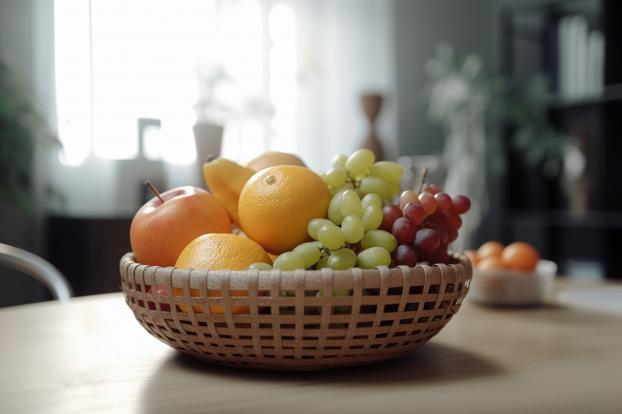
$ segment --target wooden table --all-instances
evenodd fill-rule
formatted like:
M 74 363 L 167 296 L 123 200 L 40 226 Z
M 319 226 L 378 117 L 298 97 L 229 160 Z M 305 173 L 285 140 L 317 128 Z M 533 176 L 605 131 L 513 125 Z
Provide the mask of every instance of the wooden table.
M 266 373 L 217 368 L 181 355 L 147 334 L 134 319 L 119 293 L 75 299 L 66 305 L 51 302 L 1 309 L 0 317 L 0 413 L 97 413 L 101 412 L 182 413 L 190 412 L 247 413 L 446 413 L 469 412 L 485 413 L 526 412 L 569 413 L 622 412 L 622 316 L 554 305 L 536 309 L 493 310 L 466 302 L 458 314 L 440 334 L 418 351 L 405 358 L 373 366 L 316 373 Z

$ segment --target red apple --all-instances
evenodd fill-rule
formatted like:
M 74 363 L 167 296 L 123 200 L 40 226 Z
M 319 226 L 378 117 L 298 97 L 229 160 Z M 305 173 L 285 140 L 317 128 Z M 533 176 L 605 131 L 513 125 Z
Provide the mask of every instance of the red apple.
M 135 260 L 143 264 L 162 266 L 173 266 L 184 247 L 198 236 L 208 233 L 231 233 L 231 221 L 224 207 L 207 191 L 195 187 L 185 186 L 172 189 L 158 195 L 150 200 L 138 210 L 133 219 L 130 229 L 130 241 Z

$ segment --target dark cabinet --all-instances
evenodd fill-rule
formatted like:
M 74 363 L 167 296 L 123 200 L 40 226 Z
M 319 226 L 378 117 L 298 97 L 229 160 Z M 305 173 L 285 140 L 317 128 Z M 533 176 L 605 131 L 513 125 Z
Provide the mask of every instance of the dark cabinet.
M 72 287 L 76 296 L 87 295 L 120 291 L 119 260 L 126 252 L 130 251 L 129 232 L 131 217 L 102 218 L 72 217 L 52 215 L 46 218 L 47 250 L 47 258 L 52 263 L 65 275 Z

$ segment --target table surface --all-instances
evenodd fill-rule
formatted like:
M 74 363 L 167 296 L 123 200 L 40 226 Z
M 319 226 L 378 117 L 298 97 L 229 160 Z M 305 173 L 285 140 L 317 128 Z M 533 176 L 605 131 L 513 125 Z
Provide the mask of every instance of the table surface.
M 236 370 L 216 367 L 186 357 L 153 338 L 135 321 L 121 294 L 108 294 L 74 299 L 68 304 L 50 302 L 0 309 L 0 413 L 91 413 L 107 412 L 182 413 L 190 412 L 245 413 L 333 413 L 465 412 L 492 413 L 517 412 L 619 412 L 622 400 L 622 315 L 554 304 L 538 308 L 492 309 L 466 302 L 451 322 L 424 347 L 405 358 L 371 366 L 311 373 L 283 373 Z M 590 287 L 592 293 L 608 292 L 620 286 Z M 561 290 L 586 291 L 578 286 L 566 284 Z

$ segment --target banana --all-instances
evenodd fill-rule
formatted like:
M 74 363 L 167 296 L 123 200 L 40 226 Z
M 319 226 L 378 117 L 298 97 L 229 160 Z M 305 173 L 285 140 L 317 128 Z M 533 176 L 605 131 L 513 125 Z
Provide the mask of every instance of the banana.
M 238 213 L 238 201 L 242 189 L 248 180 L 255 172 L 253 170 L 240 165 L 233 161 L 223 158 L 218 158 L 208 162 L 203 165 L 203 176 L 208 189 L 224 207 L 233 221 L 240 227 L 240 223 Z

